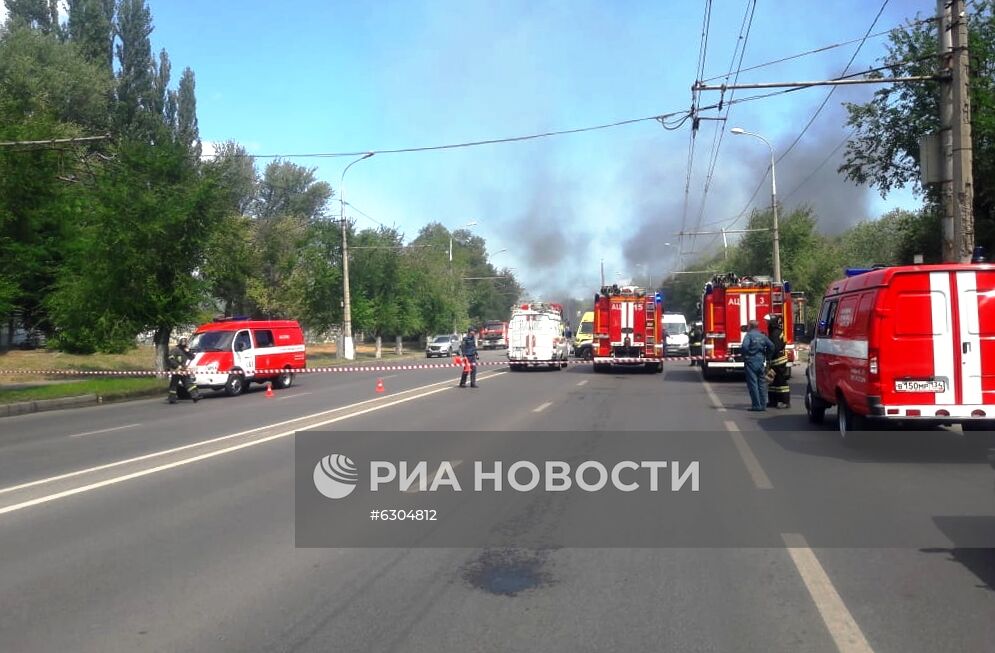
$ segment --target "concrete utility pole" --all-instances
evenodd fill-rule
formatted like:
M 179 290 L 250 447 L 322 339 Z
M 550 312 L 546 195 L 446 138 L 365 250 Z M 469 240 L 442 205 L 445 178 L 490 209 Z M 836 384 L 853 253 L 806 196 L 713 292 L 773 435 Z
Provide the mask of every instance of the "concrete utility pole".
M 356 357 L 352 335 L 351 301 L 349 280 L 347 230 L 347 226 L 344 216 L 345 195 L 344 178 L 350 167 L 358 162 L 374 156 L 374 152 L 370 152 L 349 163 L 341 174 L 339 191 L 340 201 L 340 221 L 342 237 L 343 302 L 343 332 L 341 337 L 342 347 L 336 355 L 350 361 Z
M 939 23 L 940 66 L 947 74 L 941 78 L 940 117 L 940 141 L 943 178 L 941 189 L 943 209 L 942 232 L 942 254 L 944 262 L 970 262 L 974 246 L 973 184 L 970 99 L 969 90 L 969 66 L 967 24 L 963 0 L 937 0 Z

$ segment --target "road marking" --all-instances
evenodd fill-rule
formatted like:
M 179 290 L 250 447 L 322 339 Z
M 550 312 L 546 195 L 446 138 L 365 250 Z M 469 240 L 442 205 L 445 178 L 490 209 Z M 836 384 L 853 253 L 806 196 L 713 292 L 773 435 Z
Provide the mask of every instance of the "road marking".
M 726 428 L 729 432 L 742 460 L 748 471 L 755 485 L 759 489 L 773 489 L 772 483 L 760 464 L 757 458 L 735 422 L 728 420 L 724 422 Z
M 384 401 L 386 397 L 377 397 L 351 404 L 250 429 L 188 444 L 131 458 L 24 483 L 0 489 L 0 494 L 7 493 L 88 473 L 98 471 L 173 453 L 246 435 L 253 433 L 334 413 L 371 403 Z M 399 392 L 396 396 L 441 385 L 450 385 L 453 381 L 449 379 Z M 489 378 L 506 373 L 499 372 L 486 377 Z
M 836 645 L 840 653 L 873 653 L 873 650 L 820 563 L 802 534 L 786 533 L 781 535 L 790 556 Z
M 82 437 L 90 435 L 99 434 L 141 426 L 141 423 L 134 423 L 136 424 L 131 424 L 119 426 L 85 432 L 73 434 L 70 434 L 69 437 Z
M 313 394 L 313 392 L 300 392 L 302 393 L 297 393 L 276 398 L 279 400 L 289 399 Z
M 29 500 L 16 504 L 0 508 L 0 515 L 9 513 L 115 484 L 204 460 L 292 435 L 296 432 L 296 428 L 287 431 L 233 446 L 131 473 Z M 305 429 L 313 429 L 387 408 L 396 405 L 442 392 L 452 388 L 451 381 L 445 381 L 446 386 L 408 397 L 377 405 L 355 412 L 307 425 Z M 490 378 L 508 373 L 498 372 L 487 377 Z M 429 387 L 441 384 L 437 383 L 421 387 Z
M 588 379 L 585 379 L 580 381 L 575 385 L 579 386 L 582 386 L 587 384 L 588 383 Z
M 432 485 L 438 477 L 442 470 L 442 465 L 441 462 L 439 466 L 427 481 L 426 485 L 426 489 L 431 487 Z M 416 484 L 402 491 L 406 493 L 417 493 L 421 491 L 420 486 Z M 448 461 L 451 468 L 454 469 L 464 462 L 461 460 Z
M 708 381 L 702 380 L 706 392 L 718 412 L 727 412 L 727 410 L 722 403 Z
M 551 405 L 552 405 L 552 402 L 544 402 L 544 403 L 535 408 L 532 412 L 538 413 L 541 412 L 547 408 Z

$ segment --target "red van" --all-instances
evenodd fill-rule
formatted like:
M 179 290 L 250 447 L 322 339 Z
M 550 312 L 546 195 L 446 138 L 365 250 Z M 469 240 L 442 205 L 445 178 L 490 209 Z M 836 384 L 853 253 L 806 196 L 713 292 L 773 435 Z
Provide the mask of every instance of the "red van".
M 297 321 L 281 320 L 252 320 L 241 318 L 218 318 L 214 322 L 198 327 L 189 341 L 190 351 L 196 355 L 190 365 L 195 374 L 195 381 L 199 389 L 223 390 L 230 396 L 241 394 L 250 382 L 263 383 L 270 380 L 275 388 L 287 388 L 293 384 L 295 371 L 306 367 L 306 352 L 301 328 Z
M 837 405 L 839 433 L 846 442 L 852 441 L 852 431 L 863 427 L 866 419 L 961 424 L 965 430 L 987 430 L 995 426 L 995 264 L 944 264 L 888 267 L 848 271 L 846 278 L 831 283 L 824 297 L 808 366 L 805 402 L 810 421 L 820 423 L 827 407 Z

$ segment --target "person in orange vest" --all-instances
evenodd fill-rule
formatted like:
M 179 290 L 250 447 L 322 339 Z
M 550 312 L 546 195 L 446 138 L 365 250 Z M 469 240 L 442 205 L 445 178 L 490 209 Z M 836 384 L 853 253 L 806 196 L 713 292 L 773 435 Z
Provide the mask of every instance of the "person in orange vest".
M 477 361 L 479 357 L 476 341 L 476 333 L 475 329 L 471 327 L 462 341 L 460 347 L 460 354 L 465 360 L 464 366 L 459 385 L 461 387 L 466 387 L 466 382 L 468 374 L 470 378 L 470 388 L 477 388 L 476 378 L 477 370 Z

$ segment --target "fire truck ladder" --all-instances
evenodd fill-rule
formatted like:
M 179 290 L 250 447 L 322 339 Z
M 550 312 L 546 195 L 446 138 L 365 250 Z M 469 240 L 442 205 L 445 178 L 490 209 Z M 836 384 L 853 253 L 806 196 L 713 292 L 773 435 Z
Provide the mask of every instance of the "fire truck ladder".
M 646 301 L 645 308 L 645 345 L 652 351 L 654 351 L 653 347 L 657 344 L 655 339 L 656 327 L 656 308 L 655 299 L 650 298 Z

